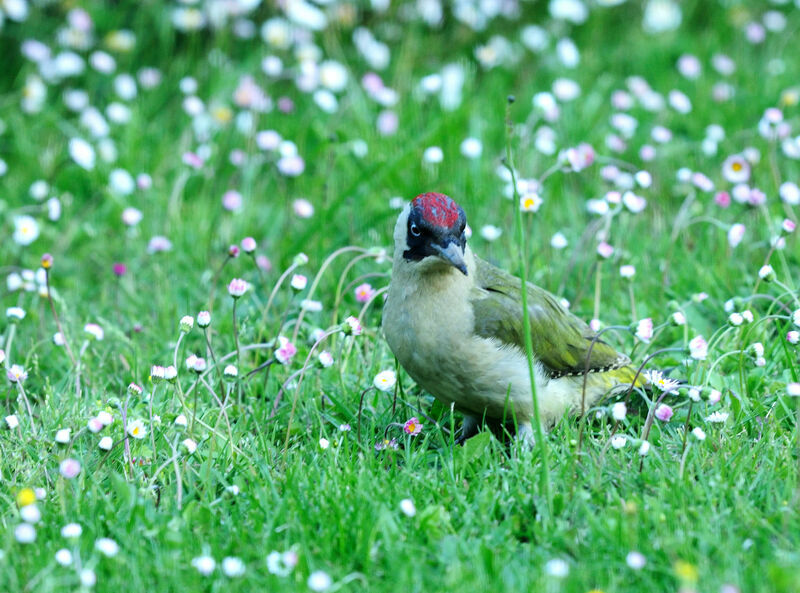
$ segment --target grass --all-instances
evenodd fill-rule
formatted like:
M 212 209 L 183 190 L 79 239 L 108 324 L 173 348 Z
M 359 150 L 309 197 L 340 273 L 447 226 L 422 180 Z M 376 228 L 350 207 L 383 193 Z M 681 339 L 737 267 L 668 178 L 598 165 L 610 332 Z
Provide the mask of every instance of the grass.
M 784 249 L 770 249 L 783 219 L 797 220 L 797 206 L 779 197 L 783 183 L 799 181 L 800 161 L 757 130 L 767 107 L 778 107 L 797 137 L 800 66 L 790 52 L 800 24 L 795 7 L 756 2 L 683 2 L 680 27 L 656 35 L 643 32 L 641 4 L 593 8 L 582 26 L 553 19 L 545 4 L 521 2 L 519 18 L 491 18 L 485 31 L 473 31 L 446 9 L 444 27 L 431 28 L 399 1 L 385 13 L 356 4 L 337 4 L 342 19 L 311 35 L 322 57 L 344 63 L 350 76 L 331 115 L 293 82 L 297 51 L 267 47 L 257 29 L 280 10 L 265 3 L 250 13 L 256 38 L 237 39 L 232 24 L 183 34 L 171 24 L 171 5 L 123 2 L 113 10 L 93 0 L 84 4 L 94 23 L 93 47 L 110 52 L 117 64 L 113 76 L 91 70 L 64 81 L 45 81 L 46 96 L 33 114 L 24 112 L 20 103 L 38 67 L 19 53 L 24 39 L 39 39 L 58 53 L 57 31 L 65 25 L 70 4 L 35 5 L 24 23 L 6 19 L 0 30 L 0 159 L 7 165 L 0 202 L 0 273 L 12 283 L 0 287 L 0 305 L 25 309 L 24 320 L 0 320 L 0 350 L 29 374 L 25 382 L 0 385 L 1 416 L 17 415 L 19 427 L 0 430 L 0 591 L 92 589 L 80 581 L 80 571 L 93 571 L 97 590 L 309 590 L 309 575 L 323 570 L 341 591 L 709 591 L 788 592 L 800 590 L 800 517 L 798 513 L 799 400 L 787 396 L 787 386 L 798 381 L 798 347 L 785 339 L 799 304 L 797 234 L 784 234 Z M 577 314 L 613 327 L 652 317 L 656 332 L 648 344 L 621 330 L 603 334 L 637 363 L 661 370 L 684 383 L 678 395 L 662 399 L 675 410 L 670 421 L 652 420 L 658 393 L 632 394 L 625 421 L 614 422 L 607 401 L 580 420 L 565 417 L 546 436 L 547 460 L 483 434 L 456 446 L 459 419 L 417 388 L 396 364 L 380 332 L 381 292 L 368 304 L 357 301 L 353 289 L 366 281 L 379 291 L 389 283 L 392 227 L 397 214 L 389 199 L 431 190 L 452 195 L 467 211 L 474 251 L 509 270 L 526 264 L 529 279 L 567 299 Z M 516 206 L 499 175 L 508 140 L 519 179 L 540 178 L 559 158 L 536 149 L 536 136 L 549 124 L 559 151 L 586 141 L 597 151 L 595 164 L 579 172 L 556 171 L 543 182 L 541 210 L 524 216 L 525 252 L 515 235 Z M 632 75 L 642 77 L 665 98 L 675 88 L 691 98 L 692 111 L 646 110 L 637 99 L 628 111 L 637 124 L 620 153 L 608 148 L 614 90 L 630 88 Z M 101 113 L 112 100 L 130 107 L 130 121 L 109 126 L 117 158 L 106 163 L 100 146 L 61 99 L 64 89 L 83 89 Z M 609 163 L 632 173 L 644 168 L 652 174 L 652 186 L 633 189 L 648 201 L 641 214 L 614 208 L 603 217 L 587 212 L 586 201 L 614 189 L 600 174 Z M 372 68 L 352 44 L 354 26 L 366 27 L 390 48 L 390 65 L 379 74 L 399 98 L 393 107 L 378 105 L 361 82 Z M 749 182 L 767 195 L 764 205 L 715 205 L 715 192 L 732 190 L 721 163 L 749 147 L 757 149 Z M 77 364 L 51 339 L 57 328 L 48 298 L 13 287 L 13 274 L 37 269 L 44 252 L 53 254 L 50 295 Z M 463 71 L 462 102 L 452 111 L 419 91 L 420 79 L 452 64 Z M 306 169 L 298 178 L 279 174 L 276 153 L 258 149 L 256 131 L 268 129 L 295 143 Z M 559 102 L 560 118 L 548 124 L 531 104 L 534 96 L 565 76 L 581 85 L 578 99 Z M 258 113 L 236 105 L 233 93 L 246 74 L 274 101 L 290 97 L 295 110 Z M 114 74 L 158 67 L 161 83 L 124 102 L 113 94 Z M 42 488 L 34 543 L 17 538 L 26 488 Z M 109 173 L 115 168 L 151 175 L 152 187 L 124 195 L 109 188 Z M 210 118 L 193 118 L 185 113 L 178 81 L 192 75 Z M 743 31 L 771 10 L 785 14 L 785 27 L 752 44 Z M 509 40 L 514 51 L 492 68 L 480 64 L 475 51 L 495 36 Z M 227 247 L 251 235 L 272 266 L 261 270 L 246 253 L 231 259 Z M 66 149 L 73 136 L 89 140 L 97 152 L 95 167 L 85 171 Z M 299 563 L 286 577 L 270 573 L 265 558 L 272 551 L 295 550 Z M 520 43 L 523 27 L 536 22 L 551 36 L 547 48 L 535 54 Z M 41 178 L 63 209 L 54 222 L 28 189 Z M 27 246 L 13 240 L 16 217 L 34 215 L 41 235 Z M 555 40 L 571 37 L 581 52 L 580 66 L 569 70 L 557 58 Z M 207 335 L 197 326 L 181 337 L 178 321 L 203 309 L 212 312 Z M 680 75 L 675 64 L 684 53 L 699 57 L 703 72 L 695 79 Z M 400 126 L 392 136 L 376 132 L 376 117 L 388 108 L 397 114 Z M 299 350 L 286 366 L 273 361 L 279 332 Z M 681 167 L 705 174 L 715 183 L 714 192 L 678 179 Z M 125 27 L 137 35 L 131 51 L 115 50 L 109 33 Z M 259 66 L 268 53 L 282 57 L 285 75 L 270 79 Z M 397 370 L 398 386 L 387 394 L 371 385 L 382 370 Z M 152 364 L 178 366 L 175 383 L 150 381 Z M 688 342 L 701 334 L 710 344 L 706 360 L 689 358 Z M 459 146 L 468 135 L 482 140 L 481 158 L 466 159 Z M 236 276 L 252 284 L 235 306 L 225 287 Z M 244 207 L 236 213 L 222 209 L 222 195 L 232 189 L 241 192 Z M 218 566 L 225 556 L 241 558 L 245 574 L 230 578 Z M 182 363 L 191 352 L 208 359 L 210 369 L 199 376 Z M 710 64 L 719 52 L 735 61 L 735 72 L 722 76 Z M 104 409 L 115 421 L 94 435 L 86 423 Z M 215 558 L 218 568 L 204 577 L 191 562 L 203 554 Z M 360 318 L 364 333 L 346 337 L 340 325 L 350 314 Z M 156 234 L 170 238 L 172 250 L 148 254 L 147 243 Z M 118 542 L 120 553 L 108 558 L 94 547 L 101 536 Z M 125 227 L 120 215 L 130 205 L 144 213 L 138 226 Z M 65 479 L 58 466 L 69 457 L 82 464 L 78 477 Z M 310 219 L 296 216 L 292 203 L 306 197 L 316 209 Z M 122 425 L 142 419 L 146 438 L 127 438 Z M 199 170 L 183 164 L 184 152 L 209 153 Z M 433 165 L 421 157 L 428 146 L 441 146 L 445 160 Z M 724 80 L 734 92 L 727 101 L 713 101 L 714 87 Z M 742 242 L 732 247 L 727 232 L 737 222 L 747 227 Z M 671 129 L 672 139 L 660 145 L 650 137 L 656 124 Z M 423 422 L 421 435 L 407 436 L 401 427 L 412 416 Z M 80 538 L 65 539 L 60 530 L 72 521 L 82 526 Z M 87 322 L 101 325 L 105 339 L 93 340 L 82 330 Z M 239 358 L 239 379 L 223 379 L 220 370 Z M 754 321 L 733 326 L 728 314 L 750 310 Z M 712 151 L 707 139 L 712 123 L 725 132 Z M 608 261 L 595 254 L 600 239 L 615 247 Z M 288 287 L 294 272 L 310 279 L 301 292 Z M 629 566 L 628 554 L 637 551 L 647 560 L 639 571 Z M 323 310 L 300 313 L 302 299 L 319 300 Z M 492 242 L 479 231 L 489 223 L 504 231 Z M 775 282 L 758 280 L 764 263 L 774 266 Z M 639 149 L 648 143 L 657 149 L 653 161 L 642 161 Z M 557 230 L 568 238 L 566 250 L 549 245 Z M 316 363 L 321 349 L 334 356 L 330 369 Z M 54 558 L 62 547 L 73 553 L 65 567 Z M 625 263 L 637 267 L 631 281 L 618 274 Z M 755 365 L 754 342 L 763 344 L 763 366 Z M 309 257 L 279 282 L 301 251 Z M 722 424 L 705 420 L 714 411 L 730 414 Z M 312 352 L 319 327 L 332 333 Z M 506 136 L 507 96 L 517 99 L 508 108 L 513 134 Z M 400 510 L 403 499 L 413 500 L 414 517 Z M 649 454 L 638 454 L 648 424 Z M 110 452 L 97 447 L 102 436 L 113 438 Z M 231 164 L 232 150 L 244 151 L 244 163 Z M 700 387 L 701 401 L 690 400 L 688 386 Z M 180 443 L 189 437 L 198 445 L 193 455 Z M 688 322 L 678 327 L 670 319 L 679 310 Z M 66 444 L 54 440 L 64 427 L 71 430 Z M 628 444 L 618 450 L 609 444 L 621 434 Z M 111 271 L 115 261 L 127 267 L 121 278 Z M 143 395 L 128 394 L 129 383 L 142 385 Z M 375 451 L 388 438 L 400 447 Z

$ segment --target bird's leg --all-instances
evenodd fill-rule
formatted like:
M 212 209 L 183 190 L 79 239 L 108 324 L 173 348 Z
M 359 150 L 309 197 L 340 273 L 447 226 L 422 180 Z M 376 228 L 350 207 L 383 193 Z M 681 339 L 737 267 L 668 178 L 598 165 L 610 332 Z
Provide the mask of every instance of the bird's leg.
M 462 444 L 469 438 L 476 435 L 479 431 L 480 427 L 480 420 L 473 416 L 465 415 L 462 425 L 461 433 L 456 440 L 456 444 Z
M 515 436 L 515 440 L 528 448 L 532 449 L 535 443 L 534 432 L 530 422 L 523 422 L 518 425 L 517 431 Z

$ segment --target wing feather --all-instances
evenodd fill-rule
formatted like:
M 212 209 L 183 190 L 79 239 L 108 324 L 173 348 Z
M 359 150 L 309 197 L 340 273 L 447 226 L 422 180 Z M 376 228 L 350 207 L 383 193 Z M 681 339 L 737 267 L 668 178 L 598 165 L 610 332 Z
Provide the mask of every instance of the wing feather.
M 564 308 L 555 296 L 543 289 L 528 283 L 527 292 L 533 352 L 553 378 L 568 375 L 584 375 L 587 369 L 588 354 L 588 372 L 600 372 L 623 367 L 631 360 L 602 340 L 597 340 L 591 345 L 596 335 L 587 324 Z M 471 297 L 475 321 L 474 333 L 485 338 L 494 338 L 502 343 L 512 345 L 524 350 L 524 339 L 522 333 L 521 281 L 514 276 L 476 257 L 476 286 Z

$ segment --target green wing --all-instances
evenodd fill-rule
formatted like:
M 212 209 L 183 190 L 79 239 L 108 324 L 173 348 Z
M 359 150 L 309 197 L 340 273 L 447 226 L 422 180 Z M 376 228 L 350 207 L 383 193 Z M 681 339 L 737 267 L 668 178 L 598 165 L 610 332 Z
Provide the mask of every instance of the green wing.
M 564 308 L 555 296 L 543 289 L 528 283 L 527 294 L 533 351 L 536 357 L 554 377 L 569 375 L 581 375 L 586 372 L 589 349 L 595 334 L 587 324 Z M 475 320 L 475 334 L 485 338 L 494 338 L 503 343 L 525 349 L 522 332 L 523 320 L 521 298 L 521 281 L 510 274 L 476 257 L 476 286 L 471 297 Z M 588 371 L 599 372 L 618 368 L 629 363 L 629 359 L 601 340 L 595 340 L 588 361 Z

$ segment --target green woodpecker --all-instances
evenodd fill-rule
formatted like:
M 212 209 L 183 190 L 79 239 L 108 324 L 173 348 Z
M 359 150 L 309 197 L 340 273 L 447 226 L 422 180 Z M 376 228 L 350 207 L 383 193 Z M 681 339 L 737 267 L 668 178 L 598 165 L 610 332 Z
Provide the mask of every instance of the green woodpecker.
M 422 193 L 403 209 L 394 228 L 394 254 L 392 276 L 383 315 L 383 329 L 389 346 L 409 375 L 425 390 L 465 415 L 462 439 L 474 435 L 484 419 L 492 427 L 517 427 L 517 436 L 527 441 L 532 440 L 533 403 L 529 369 L 524 345 L 521 280 L 475 256 L 465 242 L 466 215 L 461 207 L 449 197 L 438 193 Z M 614 387 L 631 382 L 636 377 L 629 358 L 601 340 L 592 341 L 596 335 L 586 324 L 562 306 L 557 297 L 529 282 L 526 286 L 535 369 L 535 383 L 542 424 L 548 428 L 568 411 L 585 410 Z

